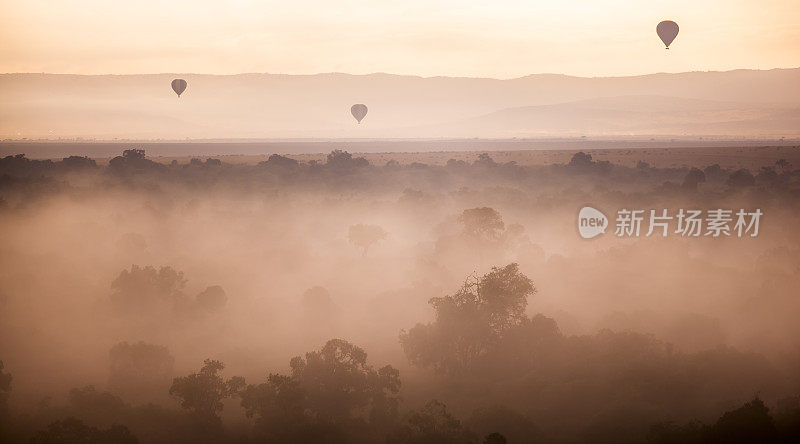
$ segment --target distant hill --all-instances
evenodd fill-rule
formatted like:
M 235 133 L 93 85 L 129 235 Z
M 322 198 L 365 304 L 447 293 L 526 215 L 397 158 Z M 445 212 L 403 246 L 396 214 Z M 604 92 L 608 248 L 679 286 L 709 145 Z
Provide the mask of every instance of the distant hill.
M 585 78 L 546 74 L 507 80 L 439 77 L 428 78 L 382 74 L 361 75 L 335 74 L 301 75 L 247 74 L 223 76 L 188 74 L 121 75 L 0 74 L 0 138 L 55 138 L 59 137 L 169 139 L 199 138 L 426 137 L 489 137 L 633 134 L 796 136 L 800 132 L 797 117 L 800 106 L 800 69 L 778 69 L 766 71 L 699 72 L 604 78 Z M 348 113 L 353 103 L 367 103 L 370 112 L 360 126 Z M 170 89 L 170 81 L 177 77 L 185 78 L 190 86 L 179 100 Z
M 558 104 L 511 108 L 452 124 L 439 126 L 434 131 L 455 134 L 462 136 L 499 137 L 542 135 L 580 136 L 588 134 L 597 136 L 654 135 L 720 135 L 730 137 L 738 137 L 758 135 L 797 135 L 800 131 L 800 106 L 793 104 L 740 103 L 658 96 L 623 96 L 617 97 L 590 99 Z

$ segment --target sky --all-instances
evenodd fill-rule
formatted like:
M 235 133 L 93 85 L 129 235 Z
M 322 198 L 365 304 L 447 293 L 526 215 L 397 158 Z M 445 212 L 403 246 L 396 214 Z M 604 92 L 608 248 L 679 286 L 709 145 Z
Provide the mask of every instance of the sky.
M 539 73 L 557 73 L 584 76 L 610 76 L 707 70 L 791 68 L 800 66 L 800 0 L 677 0 L 665 2 L 609 0 L 510 1 L 440 0 L 362 0 L 228 1 L 144 0 L 129 2 L 101 0 L 0 0 L 0 72 L 34 72 L 95 74 L 178 73 L 232 74 L 249 72 L 299 74 L 342 72 L 357 74 L 384 72 L 407 75 L 512 78 Z M 675 20 L 681 31 L 670 50 L 665 50 L 654 30 L 660 20 Z

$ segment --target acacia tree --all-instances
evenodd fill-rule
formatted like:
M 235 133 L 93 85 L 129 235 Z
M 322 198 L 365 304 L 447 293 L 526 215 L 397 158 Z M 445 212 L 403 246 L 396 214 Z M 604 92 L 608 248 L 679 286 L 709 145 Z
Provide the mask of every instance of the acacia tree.
M 354 225 L 349 228 L 349 242 L 361 248 L 364 256 L 366 256 L 369 247 L 374 244 L 382 240 L 386 239 L 387 235 L 386 231 L 379 226 L 373 225 L 357 224 L 359 225 Z
M 326 167 L 342 172 L 362 167 L 368 166 L 369 162 L 363 157 L 354 157 L 349 152 L 336 149 L 327 155 Z
M 464 210 L 457 220 L 462 224 L 464 233 L 469 236 L 480 239 L 494 240 L 500 237 L 504 229 L 504 225 L 500 213 L 494 209 L 489 207 L 482 207 Z
M 408 331 L 401 332 L 400 341 L 406 355 L 413 364 L 423 367 L 432 367 L 438 372 L 452 374 L 464 371 L 478 358 L 493 350 L 508 331 L 523 324 L 527 318 L 525 312 L 528 297 L 534 295 L 536 290 L 531 280 L 519 271 L 516 262 L 501 268 L 493 267 L 491 272 L 479 278 L 469 278 L 455 294 L 442 297 L 432 298 L 429 302 L 436 311 L 436 318 L 433 323 L 417 325 Z
M 175 378 L 169 391 L 170 395 L 179 398 L 181 407 L 189 411 L 198 422 L 204 425 L 213 427 L 221 425 L 219 414 L 223 408 L 223 400 L 238 394 L 245 385 L 243 377 L 233 377 L 225 381 L 219 373 L 225 367 L 221 361 L 206 359 L 202 368 L 198 373 L 193 373 L 187 376 Z

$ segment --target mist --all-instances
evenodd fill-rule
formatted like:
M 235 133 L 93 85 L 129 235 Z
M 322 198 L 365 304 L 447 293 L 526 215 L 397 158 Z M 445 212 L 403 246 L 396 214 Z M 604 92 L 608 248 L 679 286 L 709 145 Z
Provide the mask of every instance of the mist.
M 41 440 L 68 429 L 109 442 L 424 442 L 490 442 L 499 435 L 510 442 L 677 442 L 698 437 L 723 440 L 734 426 L 723 415 L 768 415 L 772 440 L 796 437 L 800 407 L 800 302 L 795 295 L 800 279 L 797 221 L 800 174 L 792 147 L 755 157 L 731 147 L 723 165 L 667 150 L 670 161 L 657 165 L 641 151 L 612 152 L 611 161 L 571 150 L 550 162 L 517 163 L 494 153 L 466 153 L 444 162 L 435 155 L 364 156 L 339 150 L 315 157 L 271 155 L 264 160 L 233 162 L 220 157 L 158 159 L 133 146 L 106 162 L 77 156 L 56 160 L 31 160 L 22 155 L 0 158 L 0 355 L 9 383 L 3 390 L 2 432 L 12 441 Z M 583 240 L 576 231 L 577 210 L 587 204 L 613 217 L 619 209 L 759 209 L 764 213 L 757 237 L 615 236 L 613 225 L 598 239 Z

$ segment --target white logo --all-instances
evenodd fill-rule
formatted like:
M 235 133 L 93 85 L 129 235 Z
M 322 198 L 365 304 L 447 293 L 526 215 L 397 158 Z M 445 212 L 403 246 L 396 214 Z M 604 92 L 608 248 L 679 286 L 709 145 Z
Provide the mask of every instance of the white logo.
M 578 230 L 580 235 L 585 239 L 590 239 L 604 233 L 608 225 L 608 219 L 600 210 L 587 206 L 580 209 L 578 216 Z

